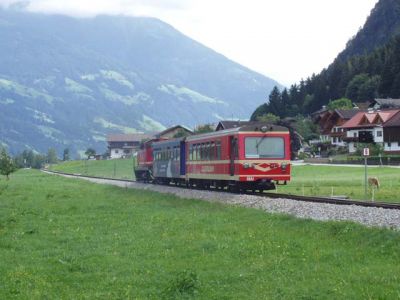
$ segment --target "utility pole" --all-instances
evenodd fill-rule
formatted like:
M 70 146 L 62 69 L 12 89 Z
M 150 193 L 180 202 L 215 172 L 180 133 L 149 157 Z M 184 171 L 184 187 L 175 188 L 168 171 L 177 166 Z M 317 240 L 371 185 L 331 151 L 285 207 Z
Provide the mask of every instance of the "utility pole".
M 363 150 L 363 154 L 365 162 L 365 180 L 364 185 L 365 191 L 364 189 L 365 194 L 365 198 L 367 201 L 368 197 L 368 172 L 367 168 L 368 162 L 367 164 L 367 159 L 370 154 L 369 152 L 369 148 L 364 148 Z

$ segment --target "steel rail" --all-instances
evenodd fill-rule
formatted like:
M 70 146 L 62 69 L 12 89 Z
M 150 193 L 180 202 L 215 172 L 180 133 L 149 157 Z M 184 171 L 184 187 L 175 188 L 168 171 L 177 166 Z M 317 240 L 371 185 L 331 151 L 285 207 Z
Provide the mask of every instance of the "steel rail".
M 400 210 L 400 203 L 374 202 L 371 201 L 353 200 L 337 198 L 322 197 L 318 197 L 304 196 L 288 194 L 276 193 L 269 192 L 259 193 L 249 192 L 245 195 L 251 195 L 263 197 L 274 198 L 281 198 L 305 202 L 324 203 L 328 204 L 343 205 L 354 205 L 358 206 L 367 207 L 389 209 L 395 209 Z M 44 172 L 57 174 L 77 177 L 95 179 L 114 181 L 131 182 L 135 182 L 142 183 L 135 180 L 123 179 L 110 178 L 106 177 L 93 176 L 55 171 L 47 170 L 43 169 Z M 230 192 L 226 190 L 221 190 L 215 189 L 215 192 Z

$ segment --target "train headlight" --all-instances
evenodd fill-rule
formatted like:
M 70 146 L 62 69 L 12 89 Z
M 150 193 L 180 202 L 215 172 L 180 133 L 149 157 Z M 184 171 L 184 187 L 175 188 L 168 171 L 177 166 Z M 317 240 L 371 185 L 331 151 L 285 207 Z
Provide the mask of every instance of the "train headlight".
M 250 168 L 252 166 L 248 163 L 243 163 L 243 168 L 246 169 Z
M 286 171 L 287 167 L 288 167 L 288 163 L 282 163 L 281 166 L 282 170 L 285 171 Z
M 268 131 L 268 130 L 267 126 L 262 126 L 261 129 L 262 132 L 264 133 Z

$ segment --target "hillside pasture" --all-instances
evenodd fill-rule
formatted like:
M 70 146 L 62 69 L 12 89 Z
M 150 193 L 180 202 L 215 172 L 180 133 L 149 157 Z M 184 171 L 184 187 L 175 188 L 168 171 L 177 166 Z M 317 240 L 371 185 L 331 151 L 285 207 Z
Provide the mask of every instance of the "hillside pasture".
M 94 184 L 78 180 L 43 174 L 33 170 L 22 170 L 13 175 L 10 181 L 0 180 L 0 290 L 0 299 L 82 299 L 86 298 L 115 299 L 264 299 L 327 299 L 394 299 L 400 296 L 399 262 L 400 232 L 384 229 L 368 228 L 348 222 L 315 222 L 277 214 L 273 215 L 257 210 L 187 199 L 180 199 L 170 195 Z
M 278 186 L 278 192 L 300 195 L 323 196 L 345 196 L 351 199 L 361 199 L 372 200 L 373 195 L 375 201 L 396 202 L 400 202 L 400 168 L 386 167 L 368 167 L 368 177 L 374 177 L 378 178 L 380 185 L 379 189 L 373 189 L 368 186 L 367 191 L 367 198 L 365 198 L 365 172 L 363 166 L 336 166 L 314 165 L 303 165 L 299 166 L 293 166 L 292 171 L 292 180 L 285 186 Z
M 292 179 L 288 184 L 276 187 L 278 192 L 300 195 L 323 196 L 345 196 L 351 199 L 365 199 L 364 178 L 364 168 L 361 166 L 338 166 L 334 165 L 330 166 L 320 165 L 292 165 Z M 67 162 L 54 166 L 50 169 L 64 172 L 94 176 L 103 176 L 112 178 L 133 179 L 133 159 L 124 159 L 122 160 L 92 161 L 75 161 Z M 400 202 L 400 168 L 388 167 L 376 167 L 368 166 L 368 177 L 377 177 L 380 183 L 380 188 L 373 191 L 369 186 L 366 200 L 372 200 L 373 195 L 375 201 L 394 202 Z

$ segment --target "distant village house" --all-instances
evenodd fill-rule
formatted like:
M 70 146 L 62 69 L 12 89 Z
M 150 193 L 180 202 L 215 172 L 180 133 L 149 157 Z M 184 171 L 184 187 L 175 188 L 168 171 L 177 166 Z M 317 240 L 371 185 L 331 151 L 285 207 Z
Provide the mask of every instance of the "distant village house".
M 132 156 L 139 148 L 142 141 L 147 139 L 151 139 L 153 136 L 141 133 L 136 134 L 111 134 L 107 136 L 108 150 L 109 156 L 111 159 L 124 158 Z

